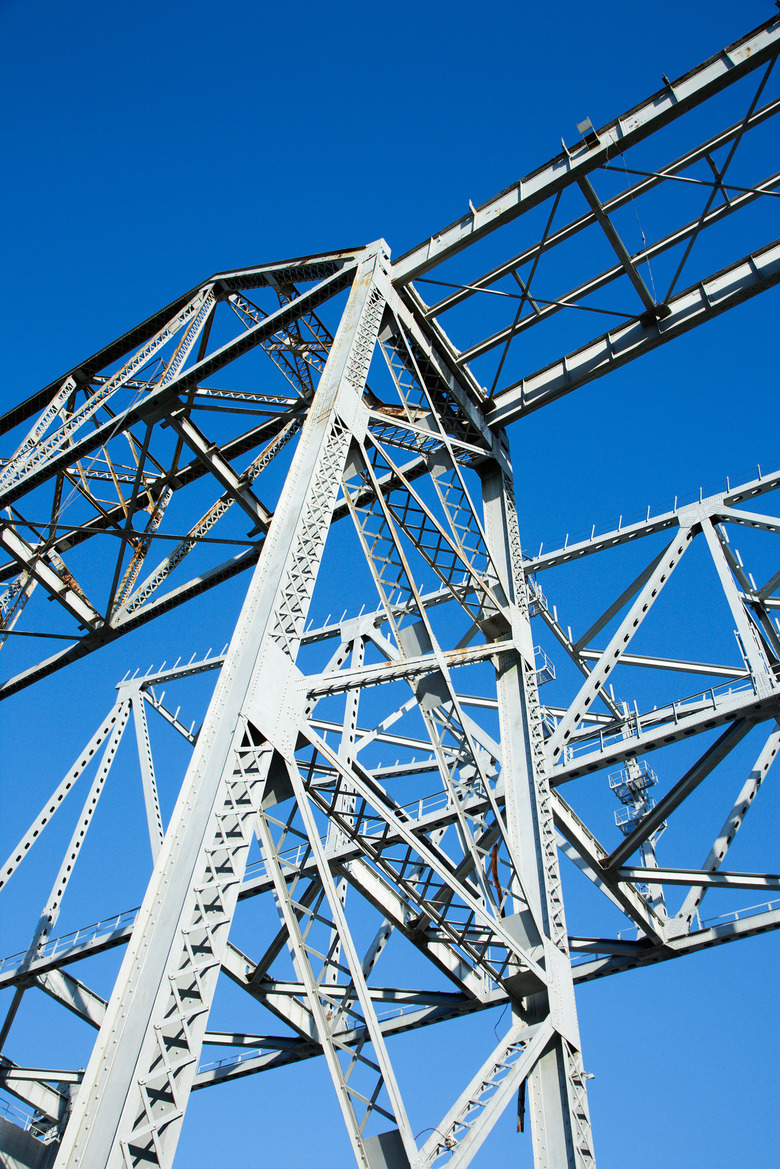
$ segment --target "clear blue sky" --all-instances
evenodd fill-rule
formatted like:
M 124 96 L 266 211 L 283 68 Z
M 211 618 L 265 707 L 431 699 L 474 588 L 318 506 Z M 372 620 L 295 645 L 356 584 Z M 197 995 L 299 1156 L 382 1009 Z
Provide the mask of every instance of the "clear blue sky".
M 769 0 L 640 4 L 407 2 L 275 5 L 141 0 L 123 7 L 82 0 L 61 4 L 0 0 L 5 280 L 1 293 L 6 359 L 1 395 L 5 410 L 214 271 L 386 238 L 395 256 L 554 155 L 586 114 L 597 127 L 702 60 L 774 14 Z M 768 1017 L 770 942 L 759 939 L 583 988 L 579 1008 L 600 1169 L 684 1169 L 769 1163 L 769 1080 L 776 1064 Z M 777 458 L 776 377 L 764 339 L 776 326 L 777 296 L 769 292 L 760 305 L 664 349 L 629 375 L 597 383 L 598 395 L 534 417 L 515 437 L 530 482 L 524 536 L 530 545 L 653 504 Z M 287 1148 L 265 1128 L 264 1109 L 275 1119 L 284 1108 L 328 1166 L 348 1163 L 325 1067 L 320 1062 L 198 1094 L 180 1146 L 180 1165 L 199 1169 L 250 1154 L 302 1164 L 306 1151 Z M 31 737 L 48 721 L 60 680 L 21 724 L 21 703 L 3 724 Z M 110 666 L 90 665 L 103 684 L 94 715 L 110 705 L 122 655 L 112 651 Z M 618 423 L 628 391 L 647 402 L 643 425 L 627 433 Z M 504 1125 L 484 1158 L 529 1160 Z M 63 732 L 52 752 L 65 763 L 81 745 Z M 337 1133 L 332 1151 L 320 1149 L 325 1130 Z M 576 464 L 579 476 L 574 493 L 564 471 Z M 232 1116 L 226 1130 L 208 1111 Z M 418 1036 L 409 1050 L 426 1049 Z

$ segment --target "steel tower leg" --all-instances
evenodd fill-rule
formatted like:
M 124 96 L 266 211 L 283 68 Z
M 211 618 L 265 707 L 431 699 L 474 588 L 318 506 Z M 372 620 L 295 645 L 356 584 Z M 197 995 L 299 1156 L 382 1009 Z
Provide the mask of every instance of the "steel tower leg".
M 546 774 L 546 763 L 527 596 L 511 472 L 507 460 L 483 476 L 486 535 L 494 558 L 504 568 L 511 610 L 515 650 L 506 654 L 497 671 L 507 829 L 520 861 L 526 903 L 515 901 L 526 943 L 538 947 L 544 961 L 547 987 L 525 1000 L 525 1020 L 535 1025 L 550 1020 L 553 1038 L 527 1077 L 535 1169 L 584 1169 L 595 1165 L 565 922 L 550 789 Z
M 381 245 L 373 245 L 357 264 L 354 284 L 242 610 L 56 1163 L 57 1169 L 113 1169 L 172 1164 L 252 839 L 257 836 L 297 976 L 305 995 L 304 1031 L 323 1050 L 358 1164 L 364 1169 L 385 1166 L 466 1168 L 513 1095 L 529 1096 L 536 1169 L 587 1169 L 594 1166 L 524 579 L 506 444 L 450 386 L 443 367 L 386 279 Z M 457 819 L 457 862 L 423 831 L 415 833 L 352 756 L 359 689 L 346 701 L 341 748 L 336 755 L 308 720 L 317 694 L 341 684 L 337 672 L 324 687 L 295 664 L 339 490 L 354 522 L 397 649 L 385 641 L 396 676 L 409 680 Z M 509 992 L 513 1015 L 508 1032 L 421 1149 L 410 1127 L 366 977 L 343 907 L 348 883 L 375 900 L 383 880 L 408 899 L 418 943 L 479 995 L 485 978 Z M 400 538 L 404 535 L 489 639 L 479 656 L 497 661 L 504 818 Z M 367 429 L 369 411 L 361 397 L 378 337 L 407 418 L 421 422 L 420 445 L 434 434 L 438 452 L 429 458 L 430 481 L 445 517 L 444 527 Z M 481 459 L 485 531 L 472 505 L 448 430 L 461 434 L 465 415 L 492 453 Z M 303 895 L 283 853 L 285 835 L 273 807 L 293 799 L 287 823 L 307 845 L 317 875 Z M 491 812 L 472 816 L 463 800 L 481 792 Z M 383 820 L 398 844 L 377 850 L 376 824 Z M 358 622 L 352 639 L 353 673 L 364 671 Z M 338 850 L 352 844 L 362 856 L 339 869 Z M 390 1130 L 369 1137 L 366 1123 L 383 1117 Z M 153 805 L 154 778 L 148 766 L 144 787 Z M 313 754 L 301 770 L 301 743 Z M 379 482 L 389 467 L 392 489 Z M 508 873 L 501 889 L 498 859 Z
M 778 470 L 650 516 L 523 557 L 504 428 L 780 283 L 779 242 L 693 270 L 703 230 L 746 207 L 754 225 L 777 192 L 779 174 L 755 175 L 764 126 L 780 112 L 780 97 L 764 95 L 780 46 L 777 16 L 600 129 L 582 121 L 579 141 L 390 264 L 383 243 L 217 273 L 0 418 L 16 452 L 0 466 L 0 648 L 22 662 L 0 687 L 3 700 L 258 564 L 228 654 L 120 682 L 118 701 L 0 867 L 0 887 L 13 876 L 78 781 L 83 803 L 72 815 L 64 858 L 27 948 L 0 960 L 0 989 L 11 999 L 0 1025 L 0 1086 L 30 1109 L 22 1127 L 0 1117 L 0 1159 L 48 1165 L 61 1138 L 57 1169 L 171 1166 L 190 1091 L 323 1055 L 360 1169 L 467 1169 L 500 1115 L 517 1099 L 519 1128 L 531 1128 L 536 1169 L 590 1169 L 593 1158 L 573 984 L 779 928 L 777 900 L 702 923 L 698 911 L 708 890 L 779 890 L 777 872 L 732 872 L 724 862 L 780 747 L 780 641 L 774 620 L 780 576 L 763 535 L 780 529 L 759 498 L 780 487 Z M 73 910 L 101 861 L 83 842 L 109 821 L 104 793 L 122 734 L 133 717 L 153 872 L 144 905 L 55 938 L 65 893 Z M 495 1046 L 478 1069 L 466 1068 L 445 1117 L 408 1118 L 387 1047 L 390 1037 L 499 1006 Z M 88 1070 L 77 1033 L 69 1067 L 23 1066 L 10 1058 L 27 990 L 38 990 L 100 1032 Z M 671 815 L 676 841 L 707 829 L 694 794 L 712 776 L 713 807 L 761 723 L 770 723 L 748 778 L 731 793 L 703 866 L 665 868 L 654 845 Z M 600 935 L 606 915 L 566 936 L 556 841 L 595 889 L 636 927 L 636 939 Z M 591 556 L 614 558 L 581 610 L 590 626 L 577 637 L 547 602 L 536 577 Z M 607 787 L 625 804 L 620 842 L 598 838 L 563 797 L 563 783 L 618 766 Z M 695 218 L 671 196 L 669 231 L 631 255 L 616 226 L 621 210 L 682 184 L 705 199 Z M 166 835 L 156 787 L 173 756 L 154 768 L 147 705 L 196 749 Z M 616 316 L 618 323 L 532 371 L 522 338 L 556 318 L 563 338 L 569 308 Z M 200 733 L 180 723 L 151 686 L 215 668 L 225 664 Z M 715 98 L 718 110 L 732 87 L 730 124 L 673 159 L 663 153 L 676 120 Z M 562 279 L 571 245 L 607 238 L 618 262 L 538 295 L 535 278 Z M 111 1002 L 65 969 L 121 944 L 128 950 Z M 537 671 L 528 605 L 566 656 L 553 704 L 540 708 L 536 684 L 555 678 L 552 663 Z M 220 970 L 252 1000 L 227 1031 L 206 1028 Z M 273 362 L 275 382 L 212 378 L 246 355 Z M 662 302 L 638 273 L 679 248 L 677 271 Z M 694 542 L 716 571 L 710 583 L 681 571 L 659 607 L 654 604 Z M 611 550 L 662 539 L 613 598 L 622 570 Z M 637 148 L 640 156 L 608 199 L 597 191 L 603 167 Z M 256 928 L 242 952 L 228 936 L 239 898 Z M 680 777 L 673 745 L 716 734 Z M 28 637 L 56 638 L 61 648 L 35 665 L 26 663 Z M 672 764 L 652 805 L 645 752 Z M 728 538 L 733 527 L 750 529 L 754 577 Z M 347 604 L 340 621 L 318 621 L 337 584 Z M 301 437 L 280 497 L 278 453 Z M 128 848 L 132 795 L 112 805 Z M 39 1028 L 20 1047 L 26 1065 L 50 1037 Z M 335 339 L 328 306 L 352 289 Z M 340 562 L 332 580 L 325 545 L 332 520 Z M 731 163 L 749 133 L 756 140 L 740 176 Z M 660 706 L 651 681 L 633 687 L 637 667 L 662 680 Z M 117 885 L 137 891 L 138 867 L 125 865 Z M 232 1053 L 198 1067 L 203 1043 Z M 362 580 L 376 607 L 351 608 Z M 612 690 L 628 681 L 634 708 Z M 469 494 L 479 476 L 484 508 Z
M 381 245 L 374 245 L 358 267 L 350 296 L 258 566 L 255 572 L 123 965 L 56 1161 L 57 1169 L 171 1165 L 205 1030 L 206 1023 L 274 748 L 291 758 L 305 694 L 298 688 L 294 661 L 350 441 L 350 426 L 357 412 L 384 303 L 371 278 L 381 255 Z

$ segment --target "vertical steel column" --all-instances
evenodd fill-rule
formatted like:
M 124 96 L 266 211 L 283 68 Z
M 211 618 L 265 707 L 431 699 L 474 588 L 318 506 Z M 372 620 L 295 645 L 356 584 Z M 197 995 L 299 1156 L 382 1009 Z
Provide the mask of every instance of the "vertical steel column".
M 361 397 L 384 303 L 372 280 L 385 250 L 382 241 L 367 248 L 357 268 L 352 290 L 245 601 L 161 851 L 56 1163 L 58 1169 L 117 1169 L 140 1165 L 171 1165 L 203 1039 L 206 1023 L 274 748 L 291 758 L 306 697 L 294 664 L 354 426 L 364 413 Z
M 529 948 L 538 947 L 545 966 L 546 987 L 526 996 L 513 1009 L 532 1025 L 550 1021 L 553 1037 L 527 1076 L 535 1164 L 538 1169 L 586 1169 L 595 1166 L 564 914 L 532 642 L 516 510 L 506 442 L 502 431 L 499 437 L 500 462 L 488 463 L 482 474 L 486 537 L 510 601 L 513 646 L 498 661 L 498 690 L 507 830 L 520 866 L 520 874 L 527 901 L 515 898 L 516 926 Z

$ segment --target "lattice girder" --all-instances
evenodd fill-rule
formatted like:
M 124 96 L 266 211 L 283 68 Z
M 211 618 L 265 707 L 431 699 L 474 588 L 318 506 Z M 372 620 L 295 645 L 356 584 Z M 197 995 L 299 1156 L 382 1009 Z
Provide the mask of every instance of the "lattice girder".
M 772 92 L 780 24 L 776 17 L 603 129 L 584 126 L 580 143 L 392 263 L 385 243 L 215 275 L 5 416 L 11 455 L 0 467 L 0 647 L 11 665 L 0 698 L 8 697 L 252 568 L 252 579 L 228 649 L 216 656 L 122 681 L 116 703 L 39 811 L 31 811 L 0 874 L 13 893 L 73 803 L 83 800 L 50 893 L 21 952 L 0 962 L 0 987 L 10 1000 L 1 1030 L 0 1085 L 35 1112 L 32 1129 L 57 1149 L 56 1169 L 172 1164 L 191 1091 L 323 1055 L 356 1159 L 364 1169 L 466 1168 L 512 1101 L 531 1129 L 536 1169 L 595 1165 L 574 989 L 577 983 L 777 928 L 780 913 L 772 902 L 713 925 L 699 916 L 704 896 L 776 894 L 780 879 L 761 855 L 750 873 L 725 867 L 777 755 L 780 690 L 776 543 L 780 522 L 767 508 L 780 473 L 759 469 L 757 478 L 589 537 L 531 552 L 520 543 L 527 518 L 523 460 L 511 457 L 506 426 L 770 288 L 780 279 L 778 242 L 714 256 L 711 228 L 777 198 L 778 175 L 759 172 L 749 146 L 780 108 Z M 135 728 L 145 894 L 142 906 L 69 935 L 55 936 L 107 807 L 123 773 L 123 731 Z M 452 1068 L 452 1108 L 421 1131 L 390 1038 L 500 1005 L 510 1020 L 481 1067 Z M 69 1068 L 21 1066 L 13 1059 L 25 995 L 41 989 L 88 1033 Z M 620 212 L 677 184 L 699 192 L 700 208 L 632 253 L 619 232 Z M 669 147 L 662 133 L 733 85 L 742 115 L 695 145 Z M 608 776 L 621 769 L 635 782 L 651 753 L 659 784 L 619 831 Z M 209 708 L 188 725 L 160 690 L 216 672 Z M 584 236 L 611 258 L 553 284 L 554 258 Z M 170 765 L 158 742 L 162 727 L 191 758 L 172 814 Z M 113 989 L 91 982 L 90 958 L 120 946 L 126 955 Z M 689 615 L 706 609 L 717 661 L 696 650 Z M 224 981 L 237 988 L 230 1031 L 218 1029 Z M 611 318 L 604 334 L 561 322 L 596 312 Z M 27 632 L 62 643 L 40 661 L 27 648 Z M 503 260 L 484 260 L 480 244 L 507 239 Z M 536 358 L 537 338 L 553 337 L 557 359 Z M 593 813 L 599 784 L 613 803 Z M 210 1065 L 206 1046 L 229 1054 Z M 712 825 L 696 797 L 708 793 Z

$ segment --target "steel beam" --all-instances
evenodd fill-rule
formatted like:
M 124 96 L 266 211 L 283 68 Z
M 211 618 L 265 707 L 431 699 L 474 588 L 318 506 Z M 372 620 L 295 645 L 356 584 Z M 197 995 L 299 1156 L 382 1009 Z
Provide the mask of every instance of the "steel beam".
M 0 685 L 2 699 L 252 567 L 251 582 L 227 652 L 120 682 L 117 702 L 0 869 L 0 887 L 43 850 L 39 839 L 80 777 L 89 791 L 28 948 L 0 962 L 0 985 L 13 1000 L 0 1032 L 11 1044 L 23 994 L 43 990 L 95 1042 L 88 1068 L 18 1067 L 3 1056 L 0 1082 L 39 1113 L 58 1149 L 57 1169 L 171 1166 L 191 1090 L 323 1055 L 360 1169 L 466 1169 L 513 1098 L 527 1112 L 536 1169 L 589 1169 L 595 1164 L 574 992 L 575 984 L 778 928 L 776 902 L 702 926 L 697 909 L 709 888 L 776 893 L 780 874 L 727 870 L 722 862 L 779 749 L 780 641 L 770 618 L 779 574 L 759 556 L 754 576 L 725 538 L 726 525 L 752 528 L 756 543 L 777 537 L 780 521 L 754 502 L 780 484 L 778 471 L 692 503 L 531 557 L 521 552 L 525 484 L 514 485 L 506 426 L 780 282 L 780 244 L 766 244 L 659 305 L 641 275 L 647 262 L 681 244 L 683 264 L 703 229 L 776 197 L 777 175 L 732 187 L 711 157 L 780 110 L 777 99 L 756 108 L 780 43 L 780 19 L 774 18 L 598 132 L 585 125 L 582 141 L 393 263 L 384 243 L 217 274 L 0 419 L 0 434 L 16 430 L 13 455 L 0 468 L 2 645 L 11 653 L 24 633 L 61 638 L 60 626 L 35 621 L 42 593 L 58 602 L 48 610 L 77 630 L 65 648 Z M 58 939 L 52 932 L 88 831 L 132 710 L 153 870 L 142 906 Z M 466 1067 L 461 1091 L 438 1124 L 414 1135 L 388 1044 L 389 1037 L 497 1006 L 511 1009 L 505 1031 L 481 1068 Z M 631 642 L 691 541 L 703 534 L 746 661 L 730 667 L 732 643 L 695 662 L 663 644 L 630 654 Z M 639 172 L 628 189 L 602 200 L 590 180 L 632 147 L 760 67 L 764 74 L 746 117 L 661 168 Z M 500 383 L 512 339 L 609 286 L 631 295 L 630 281 L 643 307 L 633 317 L 533 374 L 513 363 L 514 385 Z M 624 589 L 602 568 L 608 602 L 573 635 L 532 576 L 655 534 L 665 545 Z M 732 747 L 763 721 L 772 728 L 707 857 L 664 859 L 659 836 L 669 816 L 683 828 L 696 820 L 692 792 L 733 765 Z M 413 282 L 451 259 L 547 200 L 544 235 L 428 307 Z M 561 784 L 584 777 L 582 806 L 655 779 L 640 756 L 720 727 L 720 735 L 676 783 L 658 768 L 664 794 L 599 820 L 598 835 L 562 796 Z M 683 182 L 704 188 L 705 210 L 631 256 L 611 217 L 638 196 Z M 604 233 L 618 260 L 552 300 L 537 293 L 536 269 L 547 252 L 590 228 Z M 685 673 L 726 683 L 679 700 L 629 705 L 608 686 L 622 666 L 664 671 L 664 684 Z M 333 546 L 351 548 L 348 572 L 369 584 L 369 611 L 323 619 L 321 570 L 334 523 Z M 458 349 L 437 318 L 479 294 L 512 298 L 515 322 L 488 333 L 476 313 L 468 349 Z M 148 713 L 192 757 L 167 829 L 160 804 Z M 205 720 L 183 721 L 157 688 L 214 668 L 219 673 Z M 620 933 L 579 919 L 568 934 L 559 854 L 592 900 L 602 895 Z M 120 945 L 127 951 L 109 1003 L 73 974 L 76 962 Z M 230 389 L 203 384 L 245 353 L 265 351 L 275 385 Z M 210 1030 L 209 1012 L 220 976 L 245 991 L 253 1022 Z M 264 896 L 261 934 L 245 953 L 227 939 L 233 919 Z M 532 616 L 567 655 L 547 706 L 538 686 L 555 671 L 532 637 Z M 434 978 L 408 985 L 394 973 L 409 945 Z M 470 363 L 503 346 L 491 391 L 483 390 Z M 555 216 L 569 187 L 589 210 L 561 227 Z M 339 293 L 341 320 L 334 336 L 317 311 Z M 293 450 L 287 475 L 262 475 L 281 452 Z M 179 568 L 192 551 L 203 557 L 188 581 Z M 204 558 L 221 541 L 231 547 L 226 562 Z M 708 161 L 715 181 L 682 172 Z M 230 1054 L 203 1064 L 204 1043 Z M 618 627 L 602 651 L 591 642 Z M 235 534 L 244 514 L 253 531 Z
M 335 497 L 331 461 L 343 465 L 349 441 L 336 411 L 354 411 L 353 400 L 362 389 L 378 320 L 371 274 L 378 261 L 377 251 L 368 255 L 358 275 L 318 393 L 319 408 L 309 414 L 296 457 L 296 472 L 278 510 L 266 553 L 252 583 L 153 877 L 57 1160 L 58 1169 L 87 1165 L 124 1166 L 149 1162 L 170 1166 L 194 1074 L 214 988 L 270 759 L 269 746 L 248 772 L 242 758 L 252 752 L 248 718 L 290 751 L 276 727 L 281 714 L 263 698 L 262 668 L 295 684 L 289 654 L 291 621 L 302 629 L 317 562 L 311 560 L 311 539 L 321 550 Z M 307 547 L 311 576 L 299 584 L 297 560 L 303 542 Z M 285 701 L 285 688 L 277 689 L 277 703 Z
M 396 260 L 393 266 L 394 279 L 399 285 L 414 280 L 479 239 L 505 225 L 521 214 L 629 148 L 774 57 L 780 46 L 780 22 L 773 18 L 681 78 L 670 83 L 642 103 L 596 132 L 594 143 L 583 142 L 571 150 L 566 150 L 546 165 L 503 191 Z
M 618 326 L 546 367 L 501 390 L 496 396 L 494 410 L 490 415 L 491 424 L 505 426 L 643 355 L 776 285 L 780 280 L 780 244 L 773 243 L 712 275 L 673 297 L 667 303 L 670 312 L 663 320 L 645 323 L 638 318 Z

